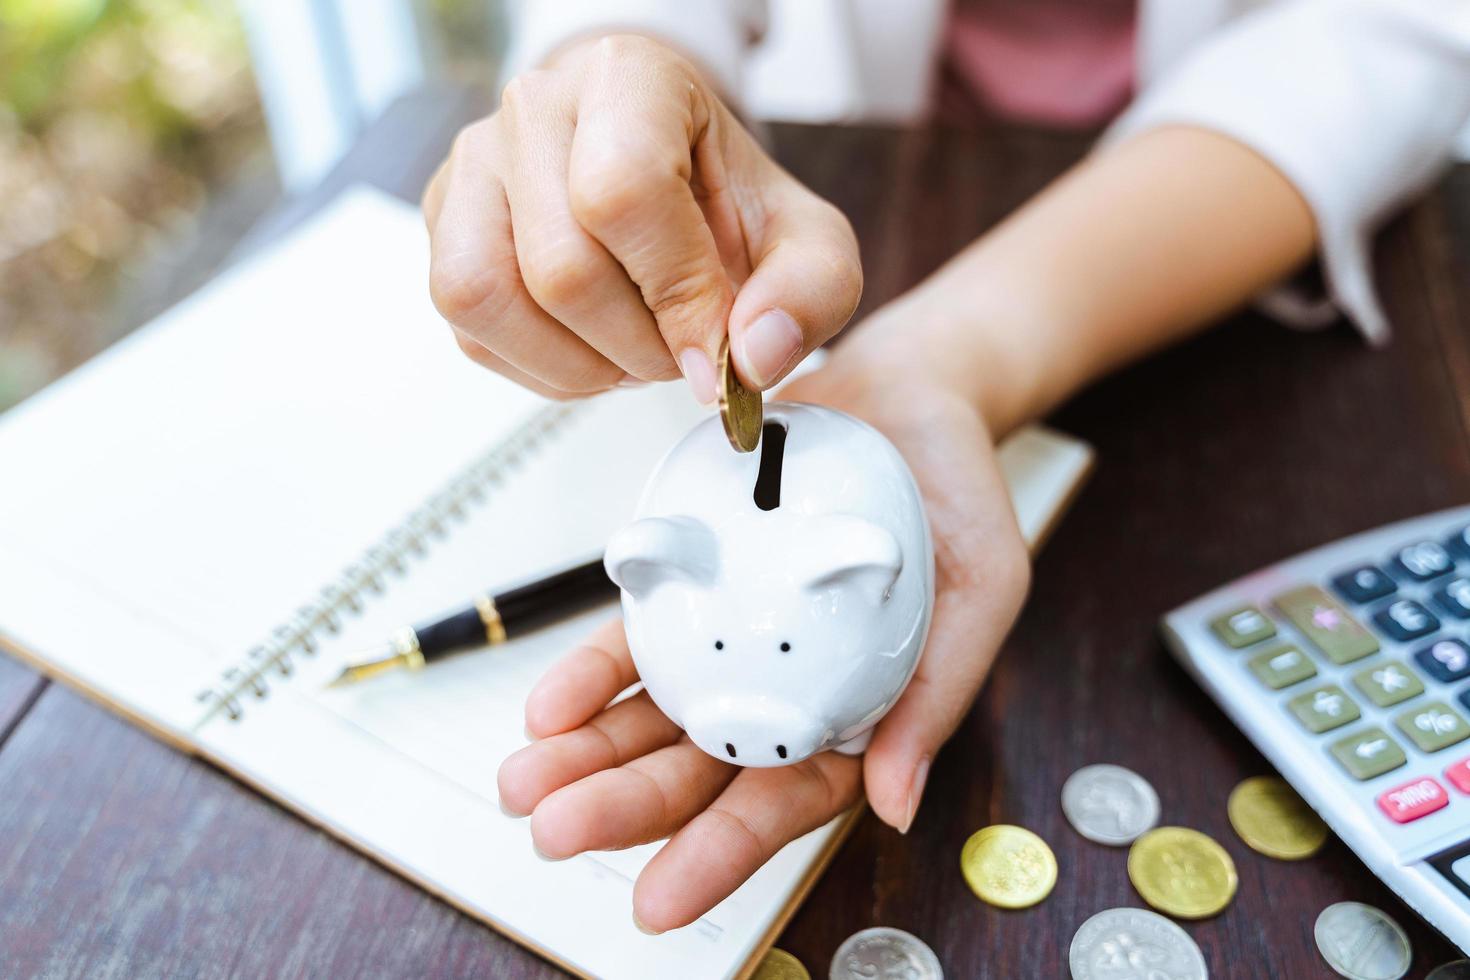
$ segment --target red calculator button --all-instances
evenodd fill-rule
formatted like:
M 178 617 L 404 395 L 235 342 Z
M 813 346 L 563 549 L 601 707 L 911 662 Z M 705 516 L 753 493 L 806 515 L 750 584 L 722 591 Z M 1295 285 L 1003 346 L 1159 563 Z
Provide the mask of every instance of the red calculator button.
M 1445 777 L 1456 789 L 1465 794 L 1470 794 L 1470 756 L 1449 766 L 1444 772 Z
M 1390 818 L 1399 823 L 1407 823 L 1440 809 L 1448 804 L 1448 793 L 1434 778 L 1424 777 L 1389 790 L 1378 797 L 1378 805 Z

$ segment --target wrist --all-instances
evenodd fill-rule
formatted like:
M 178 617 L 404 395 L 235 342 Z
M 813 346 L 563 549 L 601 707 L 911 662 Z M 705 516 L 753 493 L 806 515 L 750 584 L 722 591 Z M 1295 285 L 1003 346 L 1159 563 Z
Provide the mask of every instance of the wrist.
M 942 390 L 972 406 L 996 440 L 1050 408 L 1045 361 L 1036 348 L 1038 318 L 1045 316 L 1042 307 L 987 281 L 988 275 L 975 255 L 965 254 L 922 284 L 874 313 L 839 347 L 839 354 L 870 376 L 894 378 Z

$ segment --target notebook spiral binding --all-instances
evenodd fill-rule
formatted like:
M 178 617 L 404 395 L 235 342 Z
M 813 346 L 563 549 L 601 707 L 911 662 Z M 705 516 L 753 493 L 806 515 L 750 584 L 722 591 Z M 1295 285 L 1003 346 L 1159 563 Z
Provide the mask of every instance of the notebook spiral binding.
M 223 671 L 217 685 L 199 692 L 195 699 L 208 706 L 198 725 L 224 713 L 232 721 L 242 718 L 244 698 L 264 699 L 268 694 L 270 676 L 290 677 L 295 656 L 315 654 L 321 633 L 334 634 L 340 630 L 344 613 L 360 614 L 366 595 L 383 593 L 391 576 L 406 576 L 410 560 L 424 557 L 432 540 L 446 537 L 449 523 L 464 520 L 469 507 L 484 501 L 487 491 L 501 482 L 585 406 L 585 402 L 547 405 L 452 478 L 437 492 L 320 590 L 315 599 L 302 605 L 291 619 L 275 628 L 267 639 L 251 649 L 242 662 Z

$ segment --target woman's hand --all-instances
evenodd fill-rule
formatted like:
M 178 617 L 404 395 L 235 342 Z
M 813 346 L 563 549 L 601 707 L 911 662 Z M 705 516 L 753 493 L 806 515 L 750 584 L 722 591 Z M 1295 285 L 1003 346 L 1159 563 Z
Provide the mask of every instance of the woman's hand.
M 685 377 L 702 404 L 715 399 L 715 355 L 728 330 L 737 371 L 748 385 L 765 390 L 842 327 L 855 308 L 862 288 L 857 245 L 845 217 L 773 163 L 688 62 L 657 42 L 637 36 L 612 36 L 581 43 L 560 54 L 549 68 L 520 75 L 505 88 L 499 111 L 465 129 L 424 194 L 423 206 L 432 242 L 431 293 L 466 355 L 537 392 L 560 398 L 591 394 L 620 384 Z
M 741 769 L 703 753 L 642 693 L 608 707 L 610 700 L 638 679 L 620 621 L 611 622 L 547 673 L 527 700 L 526 726 L 537 741 L 505 760 L 498 774 L 501 803 L 508 811 L 529 815 L 537 849 L 556 860 L 589 850 L 618 849 L 671 836 L 640 876 L 634 891 L 634 917 L 649 932 L 690 924 L 727 896 L 787 842 L 826 822 L 865 794 L 880 819 L 905 832 L 915 816 L 933 756 L 963 718 L 1020 606 L 1029 580 L 1029 562 L 986 427 L 968 401 L 867 343 L 866 328 L 842 347 L 826 367 L 789 385 L 782 398 L 830 405 L 869 421 L 895 443 L 914 472 L 925 502 L 936 550 L 936 606 L 927 645 L 909 687 L 878 726 L 865 756 L 857 758 L 828 751 L 789 767 Z

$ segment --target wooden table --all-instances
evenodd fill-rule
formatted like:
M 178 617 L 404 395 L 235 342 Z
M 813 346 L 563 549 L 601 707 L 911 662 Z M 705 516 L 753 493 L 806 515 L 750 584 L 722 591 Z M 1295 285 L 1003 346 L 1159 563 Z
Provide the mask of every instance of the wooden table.
M 857 929 L 880 924 L 909 929 L 932 944 L 950 977 L 1063 977 L 1070 936 L 1095 911 L 1139 902 L 1125 875 L 1125 852 L 1087 843 L 1067 827 L 1057 801 L 1062 780 L 1083 763 L 1114 761 L 1143 772 L 1161 792 L 1165 822 L 1195 826 L 1224 843 L 1240 867 L 1240 893 L 1224 915 L 1189 927 L 1217 977 L 1328 977 L 1312 941 L 1312 921 L 1325 904 L 1351 898 L 1384 907 L 1407 927 L 1416 951 L 1414 977 L 1456 954 L 1334 840 L 1311 862 L 1280 863 L 1250 853 L 1228 828 L 1224 799 L 1241 778 L 1269 770 L 1264 760 L 1164 652 L 1154 628 L 1162 611 L 1260 565 L 1364 528 L 1470 499 L 1470 168 L 1460 168 L 1380 240 L 1379 283 L 1398 336 L 1389 350 L 1374 353 L 1345 328 L 1308 336 L 1243 314 L 1219 330 L 1104 382 L 1057 413 L 1054 423 L 1093 442 L 1101 466 L 1039 561 L 1031 601 L 975 708 L 936 764 L 917 822 L 905 838 L 868 815 L 778 942 L 822 978 L 838 942 Z M 557 976 L 559 971 L 202 763 L 173 751 L 62 687 L 0 657 L 0 976 Z M 1028 132 L 957 133 L 778 127 L 777 153 L 796 174 L 849 213 L 863 243 L 868 310 L 910 286 L 1083 153 L 1087 140 Z M 253 237 L 267 241 L 357 178 L 413 198 L 477 100 L 463 93 L 424 93 L 394 107 L 318 192 L 282 211 Z M 976 902 L 957 872 L 958 849 L 972 830 L 998 820 L 1032 827 L 1055 847 L 1062 875 L 1051 899 L 1031 911 L 1003 912 Z

